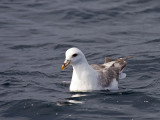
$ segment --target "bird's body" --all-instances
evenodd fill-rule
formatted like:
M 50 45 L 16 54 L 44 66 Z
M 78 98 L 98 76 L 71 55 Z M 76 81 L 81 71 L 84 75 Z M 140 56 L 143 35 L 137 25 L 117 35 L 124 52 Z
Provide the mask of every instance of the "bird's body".
M 118 86 L 119 78 L 125 78 L 126 76 L 126 74 L 121 72 L 126 65 L 126 61 L 124 60 L 128 58 L 129 57 L 123 58 L 121 58 L 116 60 L 112 60 L 108 58 L 106 58 L 105 62 L 106 63 L 97 65 L 98 64 L 89 65 L 84 55 L 79 49 L 75 48 L 71 48 L 66 51 L 66 59 L 62 68 L 63 69 L 70 64 L 71 64 L 73 68 L 73 72 L 70 87 L 70 91 L 77 92 L 87 91 L 98 90 L 106 90 L 104 89 L 113 90 L 118 90 Z

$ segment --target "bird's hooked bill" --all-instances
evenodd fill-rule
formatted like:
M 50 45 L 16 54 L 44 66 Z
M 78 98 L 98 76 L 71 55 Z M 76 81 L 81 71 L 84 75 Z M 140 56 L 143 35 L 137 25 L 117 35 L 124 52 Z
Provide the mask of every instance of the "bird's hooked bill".
M 70 64 L 70 60 L 68 60 L 65 62 L 64 63 L 62 66 L 62 70 L 63 70 Z

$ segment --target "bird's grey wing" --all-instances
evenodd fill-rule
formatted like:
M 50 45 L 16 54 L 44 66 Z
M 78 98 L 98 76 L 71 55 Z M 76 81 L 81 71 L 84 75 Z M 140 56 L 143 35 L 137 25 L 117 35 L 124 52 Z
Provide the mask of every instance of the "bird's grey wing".
M 101 64 L 91 64 L 91 67 L 96 70 L 101 70 L 105 69 L 105 65 Z
M 98 76 L 99 84 L 103 87 L 108 87 L 113 80 L 115 78 L 118 82 L 119 78 L 119 76 L 118 78 L 119 74 L 119 69 L 118 69 L 114 67 L 108 67 L 110 68 L 106 67 L 104 66 L 106 65 L 100 64 L 93 64 L 90 66 L 98 72 Z
M 110 68 L 106 68 L 102 70 L 103 69 L 96 71 L 99 73 L 99 77 L 98 77 L 100 85 L 104 87 L 108 87 L 111 83 L 113 80 L 114 79 L 116 79 L 118 82 L 119 78 L 119 72 L 115 72 L 117 71 L 113 68 L 111 66 Z
M 100 85 L 106 87 L 110 85 L 110 83 L 114 80 L 112 79 L 117 79 L 115 80 L 119 81 L 119 75 L 120 73 L 126 65 L 128 63 L 125 60 L 132 57 L 133 56 L 127 56 L 129 57 L 121 58 L 117 59 L 112 61 L 110 58 L 106 58 L 106 60 L 104 64 L 92 64 L 91 67 L 96 70 L 99 74 L 98 79 L 99 79 L 99 83 L 102 84 Z M 107 64 L 110 64 L 111 62 L 111 66 L 108 67 Z

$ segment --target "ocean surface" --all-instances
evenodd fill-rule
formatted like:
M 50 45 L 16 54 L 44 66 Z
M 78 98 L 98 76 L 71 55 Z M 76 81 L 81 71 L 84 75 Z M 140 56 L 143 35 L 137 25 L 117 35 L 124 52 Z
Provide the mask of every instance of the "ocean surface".
M 0 0 L 0 120 L 160 120 L 160 0 Z M 124 71 L 128 76 L 124 79 L 120 80 L 118 91 L 97 91 L 81 93 L 73 93 L 69 92 L 69 84 L 63 81 L 70 81 L 72 74 L 72 66 L 68 67 L 65 71 L 60 70 L 65 58 L 65 51 L 71 47 L 77 47 L 82 50 L 90 64 L 99 64 L 104 63 L 105 56 L 115 58 L 124 57 L 130 55 L 135 57 L 127 60 L 128 63 Z

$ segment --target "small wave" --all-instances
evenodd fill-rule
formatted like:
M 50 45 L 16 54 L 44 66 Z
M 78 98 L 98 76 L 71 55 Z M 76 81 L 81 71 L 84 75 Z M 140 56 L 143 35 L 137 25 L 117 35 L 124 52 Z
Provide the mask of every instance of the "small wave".
M 152 0 L 135 0 L 133 1 L 127 3 L 129 4 L 142 4 L 150 2 Z
M 155 79 L 147 86 L 145 87 L 150 88 L 159 88 L 160 84 L 160 83 L 159 79 Z
M 10 76 L 15 75 L 25 75 L 38 76 L 52 77 L 56 77 L 55 76 L 51 76 L 41 72 L 37 71 L 27 72 L 29 71 L 25 71 L 11 70 L 7 70 L 9 71 L 0 72 L 0 75 L 5 75 L 9 76 L 12 75 Z
M 143 75 L 139 77 L 138 80 L 142 80 L 151 79 L 152 77 L 148 75 Z
M 153 8 L 149 8 L 139 12 L 140 13 L 159 13 L 160 11 L 160 7 L 155 7 Z
M 68 42 L 81 43 L 98 43 L 94 40 L 85 40 L 79 39 L 75 39 L 73 40 L 69 40 Z
M 14 77 L 9 77 L 9 78 L 2 80 L 1 81 L 1 85 L 5 87 L 7 87 L 11 85 L 12 84 L 17 84 L 21 81 L 20 80 Z
M 91 9 L 80 9 L 73 8 L 69 8 L 65 9 L 55 10 L 47 14 L 54 14 L 58 16 L 60 16 L 58 17 L 62 20 L 71 20 L 76 22 L 81 23 L 96 22 L 100 20 L 103 21 L 105 21 L 109 19 L 110 18 L 115 17 L 119 15 L 120 15 L 121 11 L 118 9 L 122 9 L 121 8 L 105 9 L 107 8 L 103 9 L 97 9 L 99 10 Z
M 146 42 L 145 43 L 145 44 L 156 43 L 160 43 L 160 39 L 159 38 L 157 39 L 150 40 Z
M 8 48 L 16 50 L 23 49 L 36 48 L 44 47 L 50 45 L 54 43 L 46 43 L 44 44 L 29 45 L 16 45 Z
M 73 47 L 72 45 L 68 44 L 58 44 L 57 45 L 56 44 L 54 48 L 55 50 L 58 49 L 64 48 L 63 49 L 65 48 L 66 49 Z

